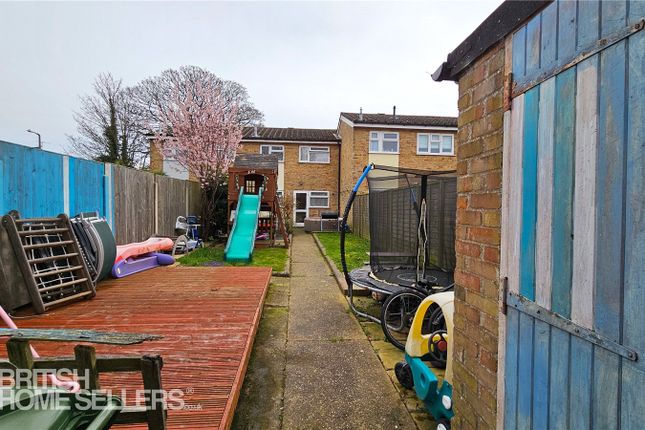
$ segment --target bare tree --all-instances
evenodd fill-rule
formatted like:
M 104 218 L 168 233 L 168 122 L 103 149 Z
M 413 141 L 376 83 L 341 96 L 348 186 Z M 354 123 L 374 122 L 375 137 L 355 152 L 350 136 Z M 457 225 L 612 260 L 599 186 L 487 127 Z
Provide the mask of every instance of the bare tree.
M 251 102 L 246 87 L 234 81 L 224 80 L 207 70 L 196 66 L 182 66 L 178 70 L 170 69 L 163 71 L 160 75 L 144 80 L 133 89 L 133 96 L 137 107 L 140 122 L 148 124 L 151 132 L 170 132 L 162 129 L 167 123 L 163 120 L 168 117 L 168 112 L 174 105 L 176 98 L 186 99 L 193 98 L 197 100 L 209 92 L 223 100 L 222 110 L 229 112 L 235 110 L 238 123 L 243 126 L 250 125 L 262 125 L 263 115 Z
M 138 116 L 139 111 L 134 102 L 132 90 L 123 86 L 121 79 L 116 79 L 108 73 L 99 75 L 93 85 L 94 94 L 82 96 L 80 110 L 74 113 L 74 118 L 77 123 L 77 136 L 68 136 L 69 143 L 73 153 L 99 161 L 116 163 L 132 167 L 140 167 L 144 164 L 149 152 L 148 142 Z

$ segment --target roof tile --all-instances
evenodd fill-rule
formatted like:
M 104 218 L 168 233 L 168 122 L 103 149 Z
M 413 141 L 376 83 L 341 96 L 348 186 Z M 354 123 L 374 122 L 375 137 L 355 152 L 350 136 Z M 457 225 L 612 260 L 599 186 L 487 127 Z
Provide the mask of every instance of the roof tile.
M 372 124 L 395 125 L 405 126 L 440 127 L 457 127 L 457 117 L 433 116 L 407 115 L 376 114 L 364 113 L 361 114 L 357 113 L 342 112 L 340 116 L 344 117 L 357 124 Z

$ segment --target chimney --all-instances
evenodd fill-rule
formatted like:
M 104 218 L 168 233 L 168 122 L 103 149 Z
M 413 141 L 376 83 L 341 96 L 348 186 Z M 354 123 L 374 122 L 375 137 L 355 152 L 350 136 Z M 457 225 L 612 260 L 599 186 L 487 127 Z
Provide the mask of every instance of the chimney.
M 394 104 L 393 109 L 393 117 L 397 118 L 396 117 L 396 107 Z
M 253 127 L 253 137 L 258 137 L 258 132 L 257 127 L 255 124 Z
M 362 121 L 363 119 L 363 113 L 362 108 L 361 106 L 359 113 L 359 121 Z

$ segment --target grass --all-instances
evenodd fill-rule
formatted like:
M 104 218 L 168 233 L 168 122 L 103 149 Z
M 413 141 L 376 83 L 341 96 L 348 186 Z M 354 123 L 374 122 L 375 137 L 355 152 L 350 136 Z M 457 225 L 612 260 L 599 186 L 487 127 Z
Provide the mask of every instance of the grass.
M 349 271 L 363 266 L 365 262 L 369 260 L 368 253 L 370 249 L 369 241 L 351 233 L 347 233 L 345 242 L 346 260 Z M 340 235 L 336 232 L 320 232 L 315 234 L 323 245 L 327 254 L 331 259 L 339 270 L 342 270 L 340 255 Z
M 251 263 L 232 263 L 226 262 L 225 265 L 230 266 L 252 266 L 271 267 L 274 272 L 284 272 L 288 254 L 288 249 L 279 247 L 274 248 L 258 248 L 253 251 L 253 257 Z M 224 262 L 224 246 L 207 247 L 200 248 L 176 260 L 182 265 L 187 266 L 200 266 L 204 263 L 215 261 Z

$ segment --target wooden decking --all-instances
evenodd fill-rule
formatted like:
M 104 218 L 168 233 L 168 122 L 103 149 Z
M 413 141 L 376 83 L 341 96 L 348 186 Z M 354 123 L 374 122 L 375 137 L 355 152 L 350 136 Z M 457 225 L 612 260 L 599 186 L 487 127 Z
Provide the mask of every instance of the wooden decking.
M 235 267 L 199 268 L 168 267 L 155 269 L 118 280 L 110 280 L 100 284 L 95 298 L 78 302 L 48 311 L 45 315 L 16 319 L 20 328 L 75 328 L 159 334 L 163 339 L 130 346 L 96 345 L 97 354 L 160 354 L 163 358 L 162 382 L 165 390 L 179 389 L 184 392 L 183 399 L 188 407 L 183 410 L 169 410 L 168 415 L 168 428 L 211 429 L 225 429 L 230 427 L 261 313 L 271 274 L 269 268 Z M 135 380 L 132 374 L 111 374 L 105 378 L 101 377 L 101 388 L 117 390 L 127 388 L 128 404 L 133 390 L 142 387 L 141 381 Z M 73 344 L 33 342 L 41 356 L 73 355 Z M 0 354 L 6 354 L 3 347 Z

